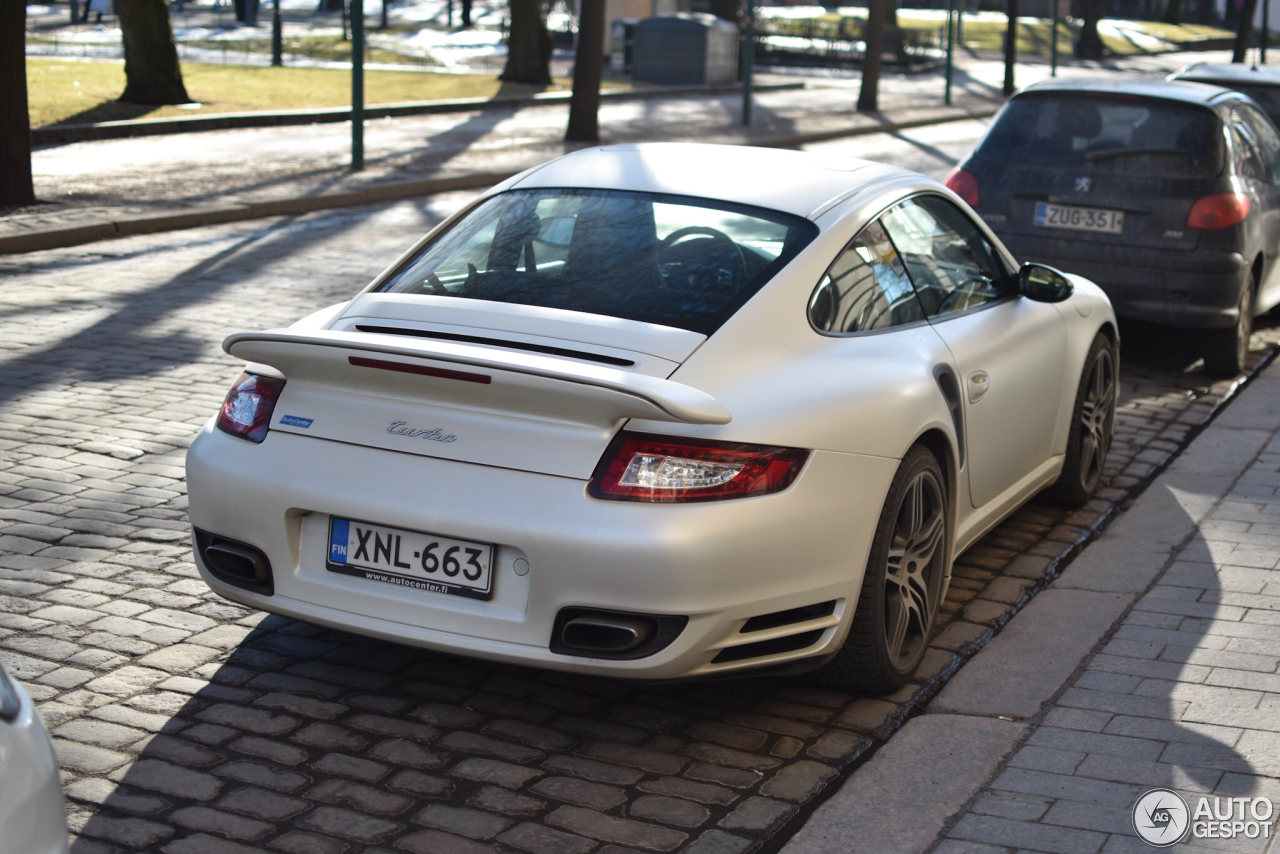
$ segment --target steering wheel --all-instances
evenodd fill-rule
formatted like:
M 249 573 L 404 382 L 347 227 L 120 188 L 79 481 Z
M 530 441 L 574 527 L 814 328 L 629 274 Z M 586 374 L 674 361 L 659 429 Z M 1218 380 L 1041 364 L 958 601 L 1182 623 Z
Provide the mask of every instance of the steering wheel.
M 732 276 L 731 292 L 735 293 L 741 289 L 746 281 L 746 263 L 740 247 L 726 234 L 716 229 L 705 226 L 688 226 L 676 230 L 667 235 L 660 243 L 657 251 L 660 275 L 662 267 L 668 262 L 667 257 L 680 241 L 688 237 L 696 237 L 713 241 L 721 253 L 728 258 L 730 275 Z M 665 282 L 667 276 L 661 276 Z

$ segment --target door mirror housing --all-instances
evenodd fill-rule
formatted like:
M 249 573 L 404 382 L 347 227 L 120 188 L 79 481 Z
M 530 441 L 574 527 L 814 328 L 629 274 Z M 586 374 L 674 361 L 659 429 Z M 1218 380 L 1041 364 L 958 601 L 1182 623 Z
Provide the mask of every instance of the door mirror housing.
M 1022 295 L 1032 300 L 1049 303 L 1061 302 L 1069 298 L 1074 293 L 1074 287 L 1068 276 L 1053 268 L 1035 263 L 1025 263 L 1019 271 L 1019 290 Z

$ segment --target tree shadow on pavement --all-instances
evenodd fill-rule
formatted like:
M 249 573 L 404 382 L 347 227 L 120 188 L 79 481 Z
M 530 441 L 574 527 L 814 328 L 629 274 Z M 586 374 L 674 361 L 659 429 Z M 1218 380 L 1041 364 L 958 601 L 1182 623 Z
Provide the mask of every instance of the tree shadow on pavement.
M 887 133 L 891 137 L 914 147 L 945 165 L 954 166 L 960 162 L 957 158 L 938 148 L 914 138 L 907 134 L 897 130 Z
M 1136 786 L 1130 793 L 1135 798 L 1150 788 L 1172 788 L 1184 797 L 1193 815 L 1202 796 L 1245 797 L 1260 793 L 1260 775 L 1275 776 L 1278 768 L 1256 769 L 1244 751 L 1258 743 L 1252 736 L 1273 734 L 1249 732 L 1268 713 L 1259 706 L 1266 696 L 1260 684 L 1274 672 L 1280 651 L 1273 639 L 1274 628 L 1264 622 L 1249 623 L 1241 600 L 1260 591 L 1274 573 L 1231 565 L 1232 533 L 1241 527 L 1224 521 L 1219 510 L 1202 520 L 1163 575 L 1143 594 L 1105 648 L 1089 662 L 1085 671 L 1063 697 L 1060 706 L 1074 707 L 1075 714 L 1093 716 L 1103 736 L 1122 736 L 1092 749 L 1073 773 L 1080 776 Z M 1153 533 L 1179 527 L 1169 519 L 1188 519 L 1187 508 L 1200 514 L 1231 484 L 1216 468 L 1222 464 L 1211 457 L 1167 473 L 1144 501 L 1143 518 Z M 1126 853 L 1150 850 L 1135 836 L 1129 823 L 1131 802 L 1096 810 L 1109 815 L 1114 838 L 1106 850 Z M 1237 840 L 1227 845 L 1232 851 L 1263 851 L 1262 845 Z M 1069 718 L 1073 709 L 1055 709 L 1046 723 Z M 1235 436 L 1202 439 L 1227 445 L 1238 442 Z M 1048 740 L 1039 731 L 1032 737 L 1031 744 Z M 1136 536 L 1145 536 L 1142 523 Z M 1052 823 L 1053 811 L 1044 820 Z
M 228 272 L 228 264 L 234 261 L 237 268 L 252 270 L 305 251 L 355 222 L 352 218 L 333 218 L 328 226 L 291 232 L 285 249 L 278 237 L 301 217 L 292 215 L 264 228 L 260 226 L 221 250 L 184 269 L 159 285 L 124 293 L 111 301 L 110 313 L 67 335 L 58 337 L 56 330 L 44 346 L 25 348 L 20 355 L 7 361 L 0 382 L 0 404 L 21 397 L 51 384 L 70 380 L 113 381 L 157 374 L 175 366 L 187 365 L 205 359 L 216 344 L 191 331 L 158 331 L 186 309 L 215 300 L 226 288 L 239 284 L 242 276 Z M 122 270 L 112 270 L 101 263 L 93 268 L 83 268 L 85 276 L 92 269 L 99 274 L 118 275 Z

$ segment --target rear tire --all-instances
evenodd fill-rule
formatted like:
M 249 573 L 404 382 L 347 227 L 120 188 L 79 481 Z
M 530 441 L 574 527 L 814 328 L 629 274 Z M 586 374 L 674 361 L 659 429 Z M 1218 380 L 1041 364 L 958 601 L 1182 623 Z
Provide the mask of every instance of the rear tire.
M 1079 507 L 1088 502 L 1100 481 L 1113 434 L 1116 403 L 1117 363 L 1115 346 L 1107 336 L 1099 332 L 1092 344 L 1085 360 L 1072 413 L 1072 417 L 1063 469 L 1058 479 L 1043 495 L 1053 503 L 1067 507 Z
M 928 648 L 950 565 L 951 533 L 946 483 L 939 463 L 928 449 L 917 444 L 906 455 L 893 479 L 878 523 L 850 631 L 843 647 L 819 673 L 819 679 L 835 687 L 867 694 L 887 694 L 905 685 L 919 666 Z
M 1256 278 L 1251 274 L 1249 282 L 1241 296 L 1237 321 L 1234 327 L 1228 330 L 1214 330 L 1208 333 L 1205 340 L 1203 356 L 1206 369 L 1215 375 L 1229 377 L 1239 375 L 1246 367 L 1253 319 L 1254 295 L 1256 288 Z

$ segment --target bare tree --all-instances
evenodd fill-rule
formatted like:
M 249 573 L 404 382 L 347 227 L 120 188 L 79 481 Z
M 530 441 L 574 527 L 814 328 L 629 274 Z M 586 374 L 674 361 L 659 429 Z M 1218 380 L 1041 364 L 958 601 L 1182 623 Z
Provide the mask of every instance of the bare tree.
M 710 5 L 710 11 L 717 17 L 741 25 L 742 4 L 740 0 L 711 0 Z
M 861 112 L 876 112 L 878 108 L 878 85 L 880 77 L 888 6 L 893 0 L 869 0 L 869 15 L 864 35 L 865 51 L 860 92 L 856 109 Z
M 599 142 L 598 114 L 604 51 L 605 0 L 581 0 L 579 18 L 578 38 L 566 141 Z
M 126 102 L 157 105 L 187 103 L 190 99 L 185 88 L 174 41 L 169 13 L 165 0 L 116 0 L 115 4 L 120 23 L 125 57 L 126 87 L 119 100 Z
M 550 61 L 552 50 L 552 38 L 546 29 L 539 0 L 509 0 L 511 17 L 507 42 L 508 52 L 505 68 L 499 79 L 508 82 L 545 86 L 551 84 Z
M 1004 58 L 1005 64 L 1003 86 L 1003 94 L 1008 97 L 1016 91 L 1015 78 L 1015 72 L 1017 57 L 1018 0 L 1007 0 L 1007 24 L 1004 48 Z
M 0 0 L 0 92 L 8 93 L 0 101 L 0 208 L 29 204 L 35 201 L 32 178 L 30 133 L 25 58 L 25 28 L 26 4 L 21 0 Z
M 1097 60 L 1103 57 L 1105 48 L 1098 31 L 1098 25 L 1105 12 L 1105 0 L 1080 0 L 1083 22 L 1079 40 L 1076 46 L 1076 55 L 1083 59 Z
M 1244 6 L 1240 11 L 1239 24 L 1233 50 L 1232 63 L 1244 63 L 1247 50 L 1253 46 L 1254 39 L 1253 28 L 1253 23 L 1257 8 L 1258 0 L 1245 0 Z

